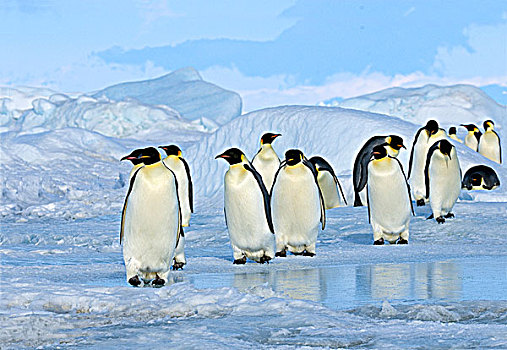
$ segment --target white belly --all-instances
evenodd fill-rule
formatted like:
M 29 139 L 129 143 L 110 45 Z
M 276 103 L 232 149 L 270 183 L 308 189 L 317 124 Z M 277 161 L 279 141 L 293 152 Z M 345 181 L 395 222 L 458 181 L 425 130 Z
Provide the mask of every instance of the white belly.
M 169 270 L 174 253 L 179 226 L 179 212 L 175 182 L 172 174 L 159 163 L 159 168 L 146 169 L 153 166 L 149 166 L 140 170 L 136 177 L 132 191 L 128 199 L 125 215 L 123 253 L 126 266 L 141 272 L 165 272 Z
M 276 173 L 280 165 L 279 159 L 275 152 L 271 149 L 266 149 L 259 152 L 252 162 L 253 167 L 256 169 L 261 176 L 268 192 L 270 192 Z
M 180 204 L 180 208 L 182 217 L 182 226 L 187 227 L 189 223 L 191 215 L 191 211 L 189 199 L 189 186 L 188 177 L 183 162 L 176 157 L 166 157 L 163 161 L 174 173 L 176 177 L 178 184 L 178 196 Z
M 272 205 L 273 221 L 277 242 L 282 241 L 286 244 L 296 247 L 299 246 L 307 246 L 316 242 L 320 224 L 321 212 L 318 188 L 312 173 L 307 167 L 302 164 L 292 167 L 286 167 L 281 170 L 274 184 L 271 201 Z
M 341 203 L 340 198 L 339 190 L 335 181 L 332 175 L 327 171 L 320 171 L 317 178 L 320 189 L 323 196 L 325 205 L 325 209 L 333 209 L 331 208 L 339 207 Z
M 484 133 L 481 137 L 479 144 L 479 153 L 487 158 L 499 163 L 501 162 L 500 151 L 500 144 L 498 136 L 494 133 L 490 131 Z
M 368 198 L 371 224 L 376 231 L 380 230 L 384 233 L 391 234 L 398 234 L 404 231 L 408 226 L 410 220 L 411 210 L 411 205 L 407 187 L 404 177 L 399 166 L 395 160 L 385 159 L 375 164 L 371 161 L 368 166 Z
M 231 167 L 225 176 L 224 201 L 228 231 L 229 233 L 231 244 L 235 247 L 246 252 L 252 252 L 269 249 L 273 250 L 274 237 L 269 228 L 264 207 L 264 199 L 260 188 L 252 173 L 240 167 L 236 168 Z
M 455 150 L 454 148 L 451 152 L 452 160 L 450 160 L 446 163 L 442 154 L 436 151 L 433 155 L 431 159 L 429 170 L 430 198 L 430 203 L 434 217 L 436 218 L 445 215 L 451 211 L 461 191 L 461 180 L 459 164 Z
M 475 151 L 477 151 L 478 147 L 478 143 L 477 139 L 474 134 L 469 133 L 469 134 L 466 135 L 464 142 L 465 145 Z

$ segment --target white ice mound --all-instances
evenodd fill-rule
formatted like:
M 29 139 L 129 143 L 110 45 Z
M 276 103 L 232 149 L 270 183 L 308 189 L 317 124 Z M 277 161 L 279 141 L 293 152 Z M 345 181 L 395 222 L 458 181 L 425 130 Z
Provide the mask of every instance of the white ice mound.
M 352 188 L 350 176 L 357 153 L 364 143 L 372 136 L 393 134 L 401 136 L 408 150 L 402 150 L 399 157 L 407 173 L 408 163 L 413 137 L 420 126 L 394 117 L 355 110 L 329 107 L 303 106 L 286 106 L 259 110 L 242 116 L 223 126 L 214 133 L 209 135 L 193 148 L 189 150 L 189 159 L 192 167 L 196 193 L 199 199 L 212 198 L 216 201 L 221 200 L 224 174 L 229 164 L 213 158 L 230 147 L 239 147 L 250 160 L 259 148 L 259 140 L 262 134 L 269 131 L 283 134 L 272 145 L 281 159 L 286 151 L 291 148 L 300 148 L 308 158 L 317 154 L 328 160 L 336 172 L 343 180 L 347 198 L 352 199 Z M 485 158 L 460 144 L 458 150 L 463 173 L 474 164 L 485 164 L 496 170 L 503 185 L 495 191 L 488 191 L 482 195 L 481 200 L 490 201 L 507 200 L 506 190 L 507 169 Z M 476 194 L 483 191 L 474 191 L 468 199 L 475 198 Z
M 195 120 L 203 117 L 214 121 L 219 124 L 223 124 L 240 115 L 242 106 L 241 98 L 237 93 L 223 89 L 213 84 L 204 81 L 195 69 L 187 67 L 155 79 L 136 82 L 128 82 L 112 86 L 95 93 L 94 97 L 105 96 L 112 100 L 120 101 L 128 98 L 132 98 L 149 105 L 163 105 L 168 106 L 179 112 L 182 117 L 189 120 Z

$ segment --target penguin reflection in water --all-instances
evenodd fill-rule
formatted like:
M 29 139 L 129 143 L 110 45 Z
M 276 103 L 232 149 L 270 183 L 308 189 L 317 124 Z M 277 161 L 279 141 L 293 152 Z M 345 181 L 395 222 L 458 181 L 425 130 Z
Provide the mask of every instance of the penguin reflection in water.
M 427 219 L 435 218 L 440 225 L 445 222 L 445 218 L 451 218 L 455 216 L 451 211 L 461 191 L 461 171 L 455 147 L 448 140 L 442 140 L 433 144 L 428 152 L 425 170 L 426 199 L 428 197 L 432 211 L 432 215 Z
M 233 250 L 234 264 L 245 264 L 248 258 L 260 263 L 265 263 L 274 258 L 274 233 L 270 205 L 269 195 L 259 174 L 252 166 L 242 151 L 236 148 L 232 148 L 215 157 L 225 159 L 230 165 L 224 180 L 224 209 L 226 222 L 230 238 L 230 242 Z
M 294 254 L 300 254 L 308 256 L 314 256 L 316 251 L 316 242 L 320 225 L 323 230 L 325 226 L 325 216 L 324 201 L 317 182 L 317 173 L 312 164 L 306 159 L 301 151 L 293 149 L 286 152 L 285 157 L 275 177 L 271 193 L 271 201 L 274 227 L 276 235 L 276 256 L 285 257 L 287 249 Z
M 159 287 L 167 283 L 169 273 L 180 231 L 180 213 L 176 179 L 172 171 L 162 164 L 159 152 L 153 147 L 136 150 L 120 160 L 130 160 L 135 166 L 131 174 L 129 186 L 122 213 L 120 237 L 120 242 L 123 246 L 123 253 L 128 283 L 134 286 L 139 286 L 150 283 L 154 286 Z
M 178 194 L 180 207 L 182 218 L 182 227 L 178 244 L 176 248 L 173 266 L 174 270 L 182 269 L 186 262 L 184 250 L 185 239 L 183 227 L 188 227 L 191 215 L 193 212 L 193 188 L 190 170 L 187 162 L 182 156 L 181 149 L 175 145 L 169 145 L 167 146 L 159 146 L 159 148 L 164 150 L 167 156 L 167 157 L 162 160 L 163 164 L 173 171 L 177 181 L 178 187 Z
M 409 236 L 409 227 L 410 217 L 413 211 L 409 186 L 401 164 L 398 159 L 388 156 L 386 148 L 381 145 L 374 147 L 372 151 L 372 157 L 368 165 L 367 195 L 369 219 L 373 229 L 374 245 L 380 245 L 384 244 L 384 239 L 391 243 L 408 244 Z

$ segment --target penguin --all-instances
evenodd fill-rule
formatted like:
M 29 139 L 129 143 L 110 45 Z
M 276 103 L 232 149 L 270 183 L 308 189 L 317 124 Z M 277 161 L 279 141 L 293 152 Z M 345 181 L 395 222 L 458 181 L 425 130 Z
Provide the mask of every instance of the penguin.
M 410 156 L 409 164 L 408 179 L 411 186 L 413 197 L 416 201 L 417 206 L 424 206 L 428 199 L 425 196 L 425 189 L 424 166 L 425 168 L 427 154 L 429 149 L 434 143 L 447 137 L 445 130 L 441 129 L 435 120 L 429 120 L 426 125 L 418 130 L 414 138 Z
M 176 178 L 173 172 L 162 164 L 160 155 L 154 147 L 136 150 L 120 160 L 129 160 L 137 167 L 131 177 L 128 190 L 123 207 L 120 234 L 120 242 L 123 246 L 123 255 L 126 268 L 127 280 L 130 285 L 138 287 L 149 283 L 153 286 L 160 287 L 167 283 L 170 269 L 180 232 L 181 218 Z
M 500 185 L 500 181 L 497 174 L 493 169 L 487 166 L 483 165 L 474 166 L 467 170 L 463 178 L 462 185 L 462 189 L 473 190 L 491 190 L 495 189 Z
M 439 224 L 443 224 L 446 218 L 453 218 L 454 214 L 451 211 L 461 191 L 461 173 L 460 166 L 455 147 L 448 140 L 440 140 L 432 145 L 428 151 L 424 173 L 425 175 L 425 195 L 429 200 L 432 211 L 432 215 L 427 219 L 435 218 Z
M 274 233 L 269 194 L 260 175 L 250 163 L 242 151 L 236 148 L 231 148 L 221 154 L 217 155 L 215 159 L 223 158 L 230 164 L 229 168 L 225 175 L 224 182 L 224 212 L 234 259 L 233 264 L 245 264 L 248 258 L 259 263 L 266 263 L 275 257 L 274 244 Z
M 304 156 L 300 150 L 292 149 L 285 152 L 285 158 L 276 174 L 271 193 L 271 202 L 276 241 L 276 256 L 285 257 L 287 250 L 297 255 L 314 256 L 316 252 L 316 241 L 320 229 L 325 229 L 325 216 L 324 201 L 317 181 L 317 172 L 313 166 Z
M 374 245 L 383 245 L 385 239 L 391 243 L 404 244 L 408 244 L 409 236 L 409 229 L 410 217 L 414 214 L 412 204 L 410 190 L 403 168 L 399 160 L 395 157 L 389 156 L 385 147 L 378 145 L 373 148 L 372 153 L 372 157 L 368 164 L 367 199 L 369 221 L 372 226 L 373 230 Z
M 166 146 L 159 146 L 159 148 L 165 151 L 167 157 L 162 160 L 163 164 L 169 168 L 177 178 L 179 203 L 182 217 L 182 227 L 188 227 L 191 215 L 193 212 L 193 185 L 189 166 L 185 159 L 182 156 L 181 149 L 175 145 L 170 145 Z M 182 269 L 186 262 L 184 250 L 185 238 L 183 228 L 180 233 L 180 238 L 176 248 L 173 266 L 174 270 Z
M 464 144 L 475 151 L 478 151 L 478 145 L 482 134 L 478 128 L 478 127 L 473 124 L 460 124 L 468 130 L 468 134 L 466 136 L 464 140 Z
M 388 136 L 375 136 L 370 138 L 362 147 L 356 157 L 353 168 L 354 205 L 353 207 L 362 206 L 366 199 L 361 199 L 367 182 L 367 166 L 370 159 L 373 148 L 378 145 L 385 145 L 387 148 L 388 154 L 393 157 L 397 157 L 401 148 L 406 148 L 403 143 L 403 139 L 401 137 L 394 135 Z
M 480 138 L 478 148 L 479 153 L 489 159 L 501 164 L 501 146 L 500 139 L 498 135 L 494 130 L 494 122 L 491 120 L 486 120 L 483 124 L 485 132 Z
M 317 181 L 321 191 L 324 201 L 325 209 L 330 209 L 338 207 L 341 205 L 340 201 L 340 193 L 341 195 L 342 202 L 346 207 L 347 203 L 344 195 L 342 187 L 330 164 L 323 158 L 318 156 L 315 156 L 311 158 L 310 157 L 309 162 L 313 165 L 317 172 Z
M 261 137 L 260 144 L 262 145 L 257 153 L 253 158 L 252 163 L 253 166 L 261 176 L 263 180 L 265 186 L 268 191 L 270 191 L 276 173 L 280 165 L 280 160 L 276 153 L 272 147 L 272 142 L 278 137 L 282 134 L 266 133 Z
M 448 130 L 448 136 L 449 138 L 458 142 L 463 143 L 463 141 L 457 137 L 456 132 L 457 132 L 456 127 L 450 127 Z

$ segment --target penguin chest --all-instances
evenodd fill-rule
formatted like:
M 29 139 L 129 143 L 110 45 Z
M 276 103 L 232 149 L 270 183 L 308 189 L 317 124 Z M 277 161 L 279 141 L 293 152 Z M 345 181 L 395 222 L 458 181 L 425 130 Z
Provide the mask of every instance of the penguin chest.
M 466 146 L 474 150 L 475 151 L 477 151 L 478 147 L 478 143 L 477 139 L 473 133 L 468 133 L 465 138 L 465 140 L 464 142 Z
M 280 165 L 279 159 L 275 152 L 271 149 L 261 150 L 257 155 L 252 162 L 253 167 L 258 171 L 262 178 L 268 192 L 271 188 L 276 174 Z
M 340 199 L 337 186 L 335 181 L 332 175 L 327 171 L 319 171 L 317 179 L 324 201 L 325 209 L 331 209 L 340 206 Z
M 494 133 L 490 131 L 486 131 L 481 137 L 479 145 L 479 152 L 486 157 L 500 164 L 500 145 L 498 136 Z
M 440 210 L 449 211 L 451 210 L 459 195 L 461 190 L 461 183 L 460 168 L 455 149 L 453 149 L 451 153 L 451 159 L 448 157 L 443 155 L 439 152 L 435 152 L 431 158 L 429 168 L 430 203 L 434 213 Z
M 397 162 L 391 159 L 388 158 L 370 162 L 368 169 L 368 200 L 370 212 L 370 217 L 372 225 L 379 225 L 386 232 L 398 233 L 404 230 L 410 219 L 410 199 L 405 179 Z
M 267 222 L 264 204 L 264 198 L 259 185 L 251 172 L 245 170 L 242 166 L 235 168 L 232 165 L 225 177 L 224 200 L 227 225 L 231 241 L 234 245 L 244 249 L 250 248 L 260 236 L 267 235 L 272 235 Z
M 190 204 L 189 197 L 189 187 L 188 176 L 185 167 L 183 163 L 178 157 L 171 156 L 164 159 L 163 161 L 166 166 L 173 171 L 177 181 L 178 192 L 178 196 L 182 218 L 182 226 L 188 226 L 191 214 Z

